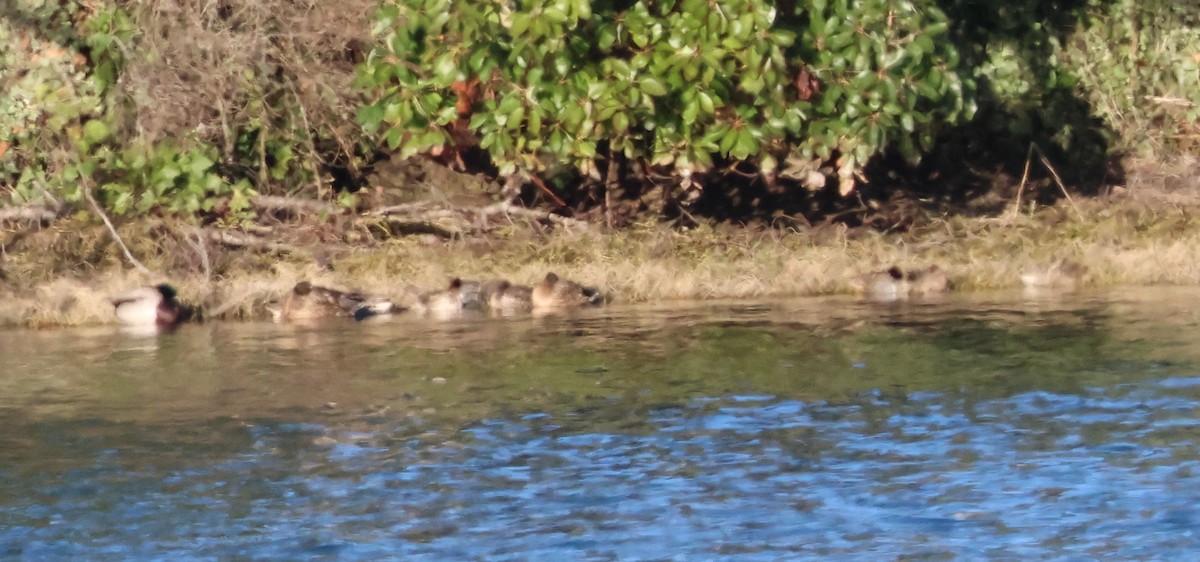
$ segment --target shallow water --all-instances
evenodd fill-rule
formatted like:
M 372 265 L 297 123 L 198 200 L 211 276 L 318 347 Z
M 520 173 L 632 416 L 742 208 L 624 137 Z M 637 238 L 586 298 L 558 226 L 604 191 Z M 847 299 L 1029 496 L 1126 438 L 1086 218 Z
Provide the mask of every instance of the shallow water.
M 158 337 L 133 337 L 108 328 L 0 333 L 0 559 L 476 559 L 487 560 L 992 558 L 997 559 L 1188 559 L 1200 550 L 1200 432 L 1200 319 L 1192 310 L 1200 289 L 1140 289 L 1054 301 L 1009 294 L 963 296 L 936 303 L 873 304 L 834 299 L 612 307 L 567 317 L 340 323 L 301 327 L 249 324 L 192 325 Z

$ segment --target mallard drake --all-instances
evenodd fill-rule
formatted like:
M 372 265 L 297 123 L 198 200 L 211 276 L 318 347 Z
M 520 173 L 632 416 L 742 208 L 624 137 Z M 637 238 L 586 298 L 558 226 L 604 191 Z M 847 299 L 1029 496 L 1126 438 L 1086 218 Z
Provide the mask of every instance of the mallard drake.
M 392 302 L 382 297 L 355 292 L 350 292 L 314 285 L 307 281 L 303 281 L 296 284 L 291 292 L 286 296 L 278 310 L 271 310 L 275 322 L 305 321 L 331 317 L 353 317 L 360 320 L 372 316 L 390 313 L 395 306 Z
M 491 311 L 504 315 L 522 312 L 529 312 L 532 308 L 532 287 L 520 285 L 512 285 L 508 280 L 498 279 L 483 284 L 481 288 L 481 297 Z
M 173 328 L 188 317 L 187 310 L 176 300 L 177 292 L 171 285 L 163 283 L 152 287 L 142 287 L 109 299 L 114 307 L 116 316 L 119 322 L 128 326 Z
M 1047 290 L 1072 291 L 1078 288 L 1088 271 L 1086 267 L 1079 263 L 1071 260 L 1061 258 L 1054 261 L 1048 266 L 1027 269 L 1021 272 L 1020 279 L 1024 287 L 1029 290 Z
M 555 273 L 551 272 L 546 275 L 544 279 L 532 288 L 530 298 L 532 308 L 565 308 L 601 304 L 602 296 L 596 288 L 584 287 L 577 283 L 559 278 Z

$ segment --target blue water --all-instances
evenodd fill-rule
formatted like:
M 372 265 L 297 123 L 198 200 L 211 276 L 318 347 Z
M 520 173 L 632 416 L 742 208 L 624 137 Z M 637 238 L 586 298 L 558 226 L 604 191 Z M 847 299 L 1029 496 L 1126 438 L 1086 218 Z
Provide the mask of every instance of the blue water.
M 0 382 L 0 525 L 0 558 L 24 559 L 661 560 L 896 559 L 1192 559 L 1198 555 L 1200 374 L 1199 322 L 1181 309 L 1197 292 L 1173 289 L 1139 296 L 1091 295 L 1055 303 L 1000 296 L 895 305 L 823 300 L 614 308 L 567 318 L 468 321 L 446 324 L 398 319 L 378 325 L 336 324 L 301 329 L 253 324 L 210 324 L 146 340 L 101 329 L 0 333 L 5 366 Z

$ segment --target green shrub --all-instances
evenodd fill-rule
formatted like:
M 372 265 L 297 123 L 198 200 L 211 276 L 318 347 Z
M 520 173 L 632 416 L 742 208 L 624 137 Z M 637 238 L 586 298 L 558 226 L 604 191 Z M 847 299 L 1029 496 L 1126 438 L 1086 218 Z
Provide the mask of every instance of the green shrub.
M 1061 49 L 1061 65 L 1078 76 L 1080 89 L 1090 102 L 1094 112 L 1117 130 L 1122 148 L 1152 155 L 1193 151 L 1200 146 L 1200 7 L 1193 3 L 1164 0 L 1119 0 L 1109 3 L 1091 0 L 1085 10 L 1081 28 Z
M 942 39 L 949 24 L 934 2 L 809 0 L 786 12 L 765 0 L 733 0 L 716 6 L 705 0 L 623 3 L 564 0 L 497 3 L 462 0 L 384 0 L 374 29 L 379 43 L 362 68 L 360 83 L 376 93 L 376 101 L 359 112 L 360 122 L 406 156 L 439 149 L 452 141 L 454 130 L 470 129 L 504 175 L 519 170 L 542 172 L 550 163 L 563 164 L 598 180 L 600 169 L 624 158 L 674 175 L 685 187 L 694 173 L 705 172 L 722 162 L 748 161 L 766 173 L 801 174 L 832 162 L 844 194 L 853 186 L 855 176 L 872 156 L 893 145 L 915 160 L 943 125 L 969 118 L 973 110 L 969 85 L 960 78 L 954 45 Z
M 0 196 L 11 202 L 77 202 L 90 184 L 101 204 L 116 214 L 162 212 L 208 220 L 243 220 L 250 197 L 257 191 L 330 197 L 329 167 L 358 168 L 364 155 L 375 152 L 352 119 L 359 95 L 349 86 L 354 74 L 355 41 L 366 37 L 366 8 L 372 0 L 355 0 L 335 6 L 308 8 L 281 0 L 262 0 L 204 10 L 163 10 L 160 1 L 59 2 L 45 3 L 23 1 L 0 14 L 0 182 L 13 188 Z

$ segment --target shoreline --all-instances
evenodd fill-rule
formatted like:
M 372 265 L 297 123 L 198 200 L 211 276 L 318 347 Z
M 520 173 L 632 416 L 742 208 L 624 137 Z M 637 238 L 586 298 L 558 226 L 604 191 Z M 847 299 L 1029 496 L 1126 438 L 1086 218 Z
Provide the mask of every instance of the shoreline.
M 453 277 L 484 280 L 502 277 L 519 284 L 532 284 L 550 272 L 599 289 L 615 303 L 728 299 L 779 298 L 853 293 L 851 283 L 858 276 L 896 266 L 911 270 L 936 264 L 948 273 L 955 292 L 1020 287 L 1020 271 L 1045 266 L 1058 259 L 1071 259 L 1087 267 L 1081 288 L 1127 285 L 1200 285 L 1200 223 L 1190 218 L 1200 212 L 1200 197 L 1180 191 L 1146 189 L 1041 208 L 1032 214 L 974 218 L 958 216 L 935 217 L 908 232 L 893 234 L 834 225 L 801 230 L 719 225 L 680 230 L 648 223 L 604 234 L 599 227 L 548 230 L 515 222 L 499 234 L 445 240 L 423 234 L 376 240 L 348 237 L 342 241 L 287 245 L 287 250 L 188 243 L 159 218 L 122 223 L 117 231 L 153 274 L 141 273 L 129 265 L 107 231 L 89 223 L 26 232 L 5 244 L 0 265 L 0 326 L 52 327 L 116 322 L 108 297 L 138 286 L 167 281 L 176 287 L 183 303 L 198 307 L 206 320 L 269 319 L 268 307 L 301 281 L 399 298 L 409 284 L 423 290 L 442 288 Z

